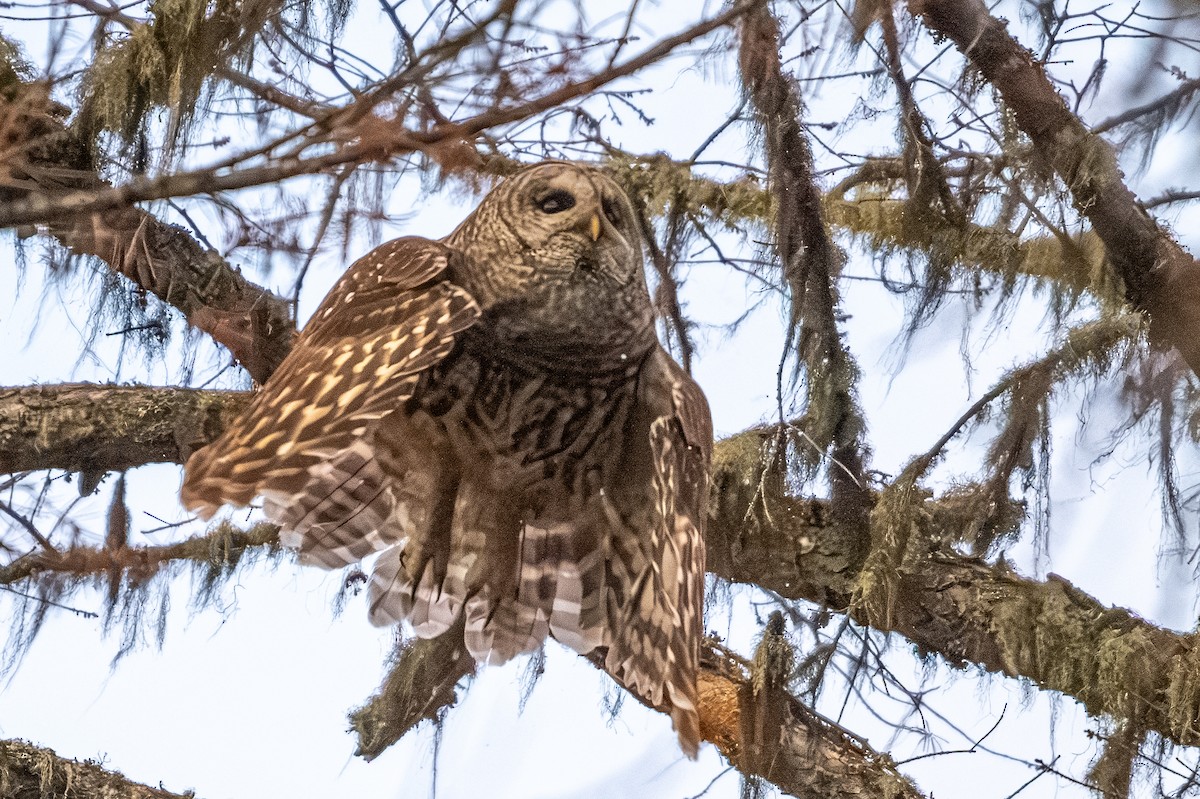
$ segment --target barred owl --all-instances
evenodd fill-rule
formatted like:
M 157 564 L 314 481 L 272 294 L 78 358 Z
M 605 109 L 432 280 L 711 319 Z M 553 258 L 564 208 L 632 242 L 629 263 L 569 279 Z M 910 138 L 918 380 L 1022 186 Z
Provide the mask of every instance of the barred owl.
M 353 264 L 322 303 L 278 370 L 224 434 L 188 459 L 182 491 L 183 504 L 207 519 L 224 504 L 246 505 L 261 496 L 265 514 L 281 527 L 281 539 L 309 563 L 336 569 L 381 549 L 367 588 L 371 620 L 377 625 L 407 621 L 419 637 L 437 637 L 464 615 L 466 648 L 480 662 L 499 663 L 539 647 L 548 635 L 581 653 L 601 649 L 607 672 L 651 704 L 669 710 L 683 750 L 694 757 L 700 740 L 696 690 L 704 572 L 703 536 L 712 432 L 706 398 L 656 341 L 638 231 L 628 199 L 611 179 L 594 169 L 561 161 L 527 167 L 499 185 L 461 225 L 444 239 L 402 238 L 384 244 Z

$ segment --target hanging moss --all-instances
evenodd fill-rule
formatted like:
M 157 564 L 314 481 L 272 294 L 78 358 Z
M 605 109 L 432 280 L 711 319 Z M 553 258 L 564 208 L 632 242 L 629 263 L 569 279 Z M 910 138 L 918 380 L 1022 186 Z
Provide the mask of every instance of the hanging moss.
M 239 567 L 251 558 L 279 558 L 278 526 L 263 522 L 242 531 L 225 520 L 216 523 L 204 534 L 163 546 L 100 548 L 76 546 L 55 554 L 49 564 L 34 555 L 17 561 L 0 571 L 0 585 L 18 587 L 16 606 L 3 653 L 1 673 L 15 666 L 39 633 L 49 610 L 61 607 L 89 617 L 101 616 L 105 634 L 119 631 L 120 639 L 114 662 L 143 644 L 148 628 L 161 646 L 165 633 L 173 580 L 192 570 L 192 605 L 198 610 L 211 606 Z M 106 596 L 100 615 L 71 604 L 88 589 L 99 589 Z
M 211 89 L 220 69 L 249 59 L 258 38 L 277 36 L 284 3 L 280 0 L 153 0 L 148 7 L 149 20 L 100 43 L 96 58 L 81 87 L 82 103 L 76 125 L 85 138 L 94 141 L 103 132 L 115 133 L 127 144 L 137 144 L 141 150 L 171 150 L 187 135 L 198 109 Z M 150 122 L 161 112 L 167 118 L 158 147 L 142 139 L 150 135 Z M 292 7 L 306 25 L 310 23 L 308 3 Z M 345 19 L 337 12 L 345 0 L 336 0 L 328 16 L 332 21 Z M 305 38 L 303 25 L 292 34 Z M 341 22 L 331 24 L 335 30 Z
M 1200 741 L 1200 716 L 1195 709 L 1200 708 L 1200 658 L 1196 657 L 1196 652 L 1193 648 L 1179 653 L 1170 658 L 1170 670 L 1166 697 L 1168 704 L 1167 718 L 1171 734 L 1176 740 L 1188 742 Z
M 128 143 L 145 130 L 149 114 L 157 108 L 172 109 L 176 131 L 191 118 L 205 81 L 215 69 L 220 52 L 218 41 L 212 41 L 213 28 L 209 23 L 207 0 L 155 0 L 149 7 L 151 22 L 135 27 L 122 41 L 101 49 L 84 85 L 83 117 L 79 122 L 86 130 L 117 132 Z
M 881 493 L 870 515 L 871 550 L 857 578 L 854 598 L 855 606 L 863 611 L 870 624 L 891 629 L 894 607 L 899 587 L 899 568 L 908 550 L 910 540 L 920 535 L 920 530 L 928 525 L 928 513 L 923 505 L 933 494 L 917 484 L 915 476 L 903 474 Z
M 12 102 L 25 88 L 27 83 L 33 79 L 33 68 L 24 57 L 22 50 L 18 45 L 4 36 L 0 36 L 0 98 Z
M 626 192 L 641 199 L 647 211 L 658 217 L 681 198 L 685 201 L 684 213 L 717 220 L 729 229 L 765 224 L 772 216 L 773 200 L 756 176 L 750 173 L 732 181 L 713 181 L 696 176 L 687 164 L 675 161 L 666 156 L 636 157 L 617 155 L 606 161 L 605 168 Z

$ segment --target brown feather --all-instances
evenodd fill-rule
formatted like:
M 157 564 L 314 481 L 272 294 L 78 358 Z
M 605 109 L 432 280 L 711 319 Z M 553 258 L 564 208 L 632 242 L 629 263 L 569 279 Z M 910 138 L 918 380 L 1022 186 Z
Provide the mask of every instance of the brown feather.
M 607 646 L 606 666 L 618 681 L 670 713 L 684 751 L 694 757 L 699 743 L 696 685 L 704 577 L 703 535 L 712 425 L 702 392 L 656 343 L 637 226 L 628 200 L 611 180 L 594 169 L 554 161 L 523 170 L 501 185 L 443 242 L 409 238 L 388 242 L 354 263 L 324 300 L 283 364 L 229 431 L 188 460 L 182 494 L 184 504 L 207 518 L 223 504 L 246 505 L 261 495 L 266 515 L 282 526 L 281 539 L 315 565 L 338 568 L 382 548 L 368 588 L 370 619 L 377 624 L 409 623 L 419 637 L 439 636 L 463 619 L 464 646 L 478 661 L 496 663 L 536 649 L 550 636 L 581 652 Z

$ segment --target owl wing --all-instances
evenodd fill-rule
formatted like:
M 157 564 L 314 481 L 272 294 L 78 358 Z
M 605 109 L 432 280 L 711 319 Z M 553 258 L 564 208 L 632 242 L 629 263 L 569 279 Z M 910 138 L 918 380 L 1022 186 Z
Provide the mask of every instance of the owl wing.
M 653 502 L 649 530 L 625 538 L 616 545 L 614 572 L 632 580 L 616 603 L 618 619 L 610 624 L 606 669 L 631 689 L 658 707 L 668 707 L 683 750 L 694 758 L 700 741 L 697 693 L 699 646 L 702 634 L 705 564 L 704 533 L 706 524 L 712 439 L 712 424 L 707 402 L 699 386 L 662 350 L 651 356 L 642 394 L 649 406 L 663 409 L 650 426 L 650 447 L 653 464 Z
M 214 442 L 193 454 L 186 464 L 181 496 L 184 505 L 207 519 L 223 504 L 244 505 L 263 495 L 265 515 L 280 526 L 283 544 L 299 547 L 306 560 L 331 568 L 352 562 L 405 535 L 391 519 L 395 503 L 391 478 L 379 464 L 372 441 L 377 421 L 400 408 L 411 395 L 422 373 L 439 362 L 452 350 L 458 334 L 473 324 L 481 312 L 472 295 L 447 280 L 447 269 L 458 254 L 446 245 L 422 238 L 408 237 L 385 243 L 351 265 L 314 314 L 286 358 L 239 418 Z

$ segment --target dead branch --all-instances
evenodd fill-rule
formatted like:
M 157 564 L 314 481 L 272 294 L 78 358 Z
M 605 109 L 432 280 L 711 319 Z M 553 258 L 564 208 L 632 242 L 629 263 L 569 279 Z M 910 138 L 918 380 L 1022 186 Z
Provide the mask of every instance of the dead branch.
M 17 227 L 129 207 L 140 202 L 229 191 L 277 183 L 296 176 L 321 174 L 337 166 L 385 160 L 422 151 L 437 161 L 453 157 L 446 151 L 471 147 L 466 143 L 485 130 L 522 121 L 586 95 L 618 79 L 637 72 L 669 55 L 672 51 L 732 22 L 755 4 L 745 0 L 718 15 L 657 43 L 640 55 L 583 80 L 573 82 L 522 104 L 491 110 L 457 122 L 435 124 L 427 130 L 411 130 L 370 116 L 341 132 L 336 141 L 321 139 L 319 143 L 335 145 L 333 150 L 322 155 L 306 157 L 293 156 L 262 165 L 237 168 L 203 169 L 154 177 L 138 177 L 122 185 L 110 188 L 78 190 L 56 195 L 40 194 L 0 203 L 0 227 Z

